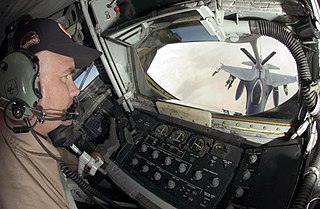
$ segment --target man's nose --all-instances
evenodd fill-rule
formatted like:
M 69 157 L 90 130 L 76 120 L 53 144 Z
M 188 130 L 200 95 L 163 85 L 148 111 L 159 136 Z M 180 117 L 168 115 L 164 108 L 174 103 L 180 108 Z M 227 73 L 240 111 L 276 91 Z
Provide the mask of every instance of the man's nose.
M 78 94 L 79 96 L 80 91 L 79 90 L 73 81 L 72 81 L 69 88 L 70 96 L 73 98 L 77 96 Z

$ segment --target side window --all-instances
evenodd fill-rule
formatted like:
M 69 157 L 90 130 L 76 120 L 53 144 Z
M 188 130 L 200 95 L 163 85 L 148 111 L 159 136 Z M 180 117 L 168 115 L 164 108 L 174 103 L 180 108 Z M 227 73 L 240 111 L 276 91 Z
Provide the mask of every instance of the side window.
M 82 91 L 96 78 L 99 74 L 99 73 L 95 65 L 92 65 L 94 66 L 86 71 L 84 71 L 75 78 L 74 81 L 75 84 L 80 91 Z

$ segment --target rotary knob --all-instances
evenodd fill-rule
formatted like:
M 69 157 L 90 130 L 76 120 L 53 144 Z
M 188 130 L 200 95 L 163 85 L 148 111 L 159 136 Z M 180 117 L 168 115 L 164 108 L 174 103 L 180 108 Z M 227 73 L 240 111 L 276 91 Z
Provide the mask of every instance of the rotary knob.
M 194 201 L 193 200 L 193 197 L 190 196 L 186 199 L 190 202 Z
M 195 172 L 193 176 L 194 180 L 198 180 L 197 181 L 202 179 L 202 171 L 199 170 Z
M 164 163 L 167 167 L 168 166 L 172 164 L 172 161 L 170 157 L 166 157 Z
M 226 209 L 235 209 L 233 205 L 229 205 Z
M 179 173 L 184 173 L 185 172 L 187 168 L 186 164 L 182 163 L 181 163 L 178 168 Z
M 250 164 L 254 164 L 257 160 L 258 158 L 256 154 L 253 154 L 249 156 L 249 162 Z
M 148 149 L 146 145 L 144 144 L 142 144 L 141 147 L 141 152 L 143 152 L 143 153 L 147 151 Z
M 212 179 L 211 178 L 210 185 L 210 186 L 214 188 L 218 187 L 220 182 L 219 183 L 219 179 L 220 178 L 216 177 Z
M 176 184 L 173 180 L 169 180 L 167 185 L 169 189 L 174 189 L 176 185 Z
M 145 173 L 149 171 L 149 167 L 147 165 L 143 165 L 142 168 L 142 172 Z
M 134 166 L 138 164 L 138 159 L 137 158 L 133 158 L 132 161 L 132 165 L 134 165 Z
M 242 178 L 243 180 L 247 180 L 250 179 L 251 175 L 251 172 L 249 170 L 245 170 L 242 174 Z
M 158 181 L 159 180 L 161 179 L 161 174 L 159 172 L 155 172 L 154 175 L 154 180 Z
M 244 193 L 244 191 L 240 186 L 235 192 L 235 197 L 238 198 L 242 197 Z
M 155 150 L 152 152 L 152 157 L 153 159 L 157 159 L 159 156 L 159 151 Z

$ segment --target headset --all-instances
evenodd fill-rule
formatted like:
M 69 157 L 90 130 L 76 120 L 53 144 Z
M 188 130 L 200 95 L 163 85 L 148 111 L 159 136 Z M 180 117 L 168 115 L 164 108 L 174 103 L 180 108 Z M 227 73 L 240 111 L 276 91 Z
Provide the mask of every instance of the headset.
M 9 25 L 6 30 L 7 36 L 7 54 L 0 63 L 0 105 L 4 110 L 4 120 L 7 125 L 6 117 L 16 121 L 20 121 L 25 120 L 33 114 L 37 117 L 37 121 L 42 123 L 46 120 L 64 120 L 75 119 L 78 114 L 75 109 L 71 109 L 66 112 L 60 113 L 43 112 L 37 108 L 37 101 L 42 98 L 39 77 L 39 61 L 38 57 L 26 49 L 18 48 L 17 50 L 13 45 L 13 39 L 16 29 L 21 22 L 30 19 L 30 15 L 26 17 L 20 18 Z M 17 132 L 25 132 L 30 131 L 25 127 L 19 127 Z M 15 133 L 15 127 L 14 126 L 13 130 Z
M 7 108 L 11 113 L 7 114 L 11 119 L 18 120 L 22 120 L 23 117 L 29 117 L 31 114 L 30 110 L 25 108 L 32 108 L 36 107 L 38 99 L 42 97 L 40 89 L 39 80 L 39 62 L 38 58 L 25 50 L 18 49 L 17 51 L 10 53 L 1 61 L 0 66 L 0 76 L 1 80 L 0 87 L 0 95 L 6 103 Z M 8 107 L 7 105 L 11 103 Z
M 0 76 L 1 80 L 0 85 L 0 95 L 1 101 L 0 105 L 5 108 L 5 115 L 14 120 L 20 120 L 31 115 L 30 108 L 35 108 L 38 100 L 42 98 L 39 80 L 39 58 L 26 49 L 18 48 L 17 50 L 14 46 L 14 37 L 18 26 L 33 18 L 29 15 L 25 15 L 10 23 L 6 28 L 7 37 L 3 44 L 7 43 L 7 54 L 1 62 L 0 65 Z

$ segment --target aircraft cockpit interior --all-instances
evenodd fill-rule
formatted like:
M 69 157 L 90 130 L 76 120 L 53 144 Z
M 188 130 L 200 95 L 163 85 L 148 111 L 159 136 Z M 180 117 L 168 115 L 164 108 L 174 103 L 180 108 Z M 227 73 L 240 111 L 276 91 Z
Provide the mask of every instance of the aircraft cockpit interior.
M 319 60 L 320 16 L 319 1 L 315 0 L 257 0 L 204 0 L 200 1 L 168 0 L 147 1 L 137 0 L 79 0 L 49 16 L 62 24 L 77 42 L 97 49 L 103 53 L 88 69 L 78 69 L 74 75 L 74 80 L 80 91 L 74 106 L 79 114 L 71 126 L 62 126 L 49 134 L 54 146 L 67 148 L 79 158 L 79 175 L 87 165 L 89 174 L 79 178 L 66 174 L 69 188 L 78 208 L 207 209 L 311 209 L 320 208 L 319 160 L 320 154 L 318 136 L 320 113 L 319 80 Z M 95 159 L 82 154 L 97 151 L 101 157 Z

